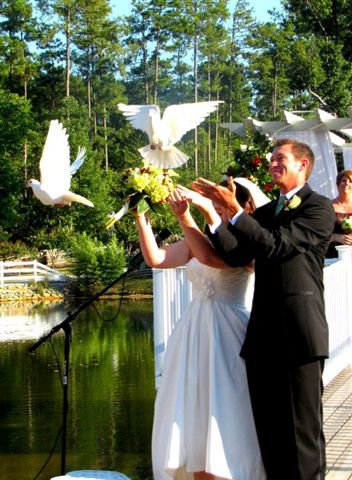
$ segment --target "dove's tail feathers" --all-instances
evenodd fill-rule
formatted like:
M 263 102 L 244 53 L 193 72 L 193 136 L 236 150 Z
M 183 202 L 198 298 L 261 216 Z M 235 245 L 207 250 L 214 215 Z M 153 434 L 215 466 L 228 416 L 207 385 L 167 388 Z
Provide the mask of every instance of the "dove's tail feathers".
M 164 169 L 170 169 L 178 167 L 186 163 L 189 157 L 182 152 L 174 146 L 169 147 L 167 150 L 153 149 L 149 145 L 138 149 L 138 150 L 144 159 L 150 163 Z
M 80 168 L 83 163 L 85 159 L 86 152 L 86 148 L 84 147 L 79 147 L 76 159 L 75 160 L 70 167 L 70 174 L 72 175 L 76 173 L 76 171 Z
M 69 203 L 74 202 L 82 203 L 83 204 L 90 207 L 94 207 L 94 204 L 89 200 L 82 196 L 69 191 L 62 197 L 67 201 L 69 201 Z
M 129 202 L 126 202 L 122 208 L 116 213 L 110 216 L 109 220 L 105 223 L 106 228 L 109 229 L 115 224 L 115 222 L 119 220 L 128 212 L 129 208 Z

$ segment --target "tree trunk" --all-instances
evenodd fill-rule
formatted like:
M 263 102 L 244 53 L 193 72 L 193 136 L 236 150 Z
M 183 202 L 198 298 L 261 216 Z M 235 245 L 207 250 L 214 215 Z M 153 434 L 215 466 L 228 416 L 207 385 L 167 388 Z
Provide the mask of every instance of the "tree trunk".
M 88 46 L 87 53 L 87 67 L 86 65 L 87 71 L 87 100 L 88 114 L 88 118 L 91 119 L 91 91 L 90 72 L 90 49 Z
M 208 171 L 211 171 L 211 162 L 212 164 L 211 155 L 211 123 L 209 119 L 207 120 L 208 126 L 208 138 L 207 161 L 208 159 L 207 164 Z M 208 101 L 212 100 L 211 99 L 211 63 L 210 65 L 211 59 L 212 58 L 208 57 L 208 68 L 207 72 L 208 90 Z
M 28 194 L 27 183 L 28 179 L 27 162 L 28 154 L 27 143 L 25 140 L 24 147 L 23 157 L 24 167 L 24 186 L 25 184 L 24 191 L 24 196 L 26 199 Z M 24 81 L 24 97 L 27 101 L 27 96 L 28 88 L 27 90 L 28 83 L 26 79 Z
M 104 135 L 104 139 L 105 159 L 105 169 L 107 173 L 109 169 L 109 163 L 108 148 L 108 144 L 107 125 L 107 116 L 106 105 L 104 105 L 103 123 Z
M 68 98 L 70 95 L 70 30 L 71 12 L 69 7 L 67 11 L 66 24 L 66 97 Z
M 94 93 L 93 98 L 94 111 L 93 114 L 93 123 L 94 141 L 95 141 L 97 137 L 97 101 L 96 96 Z
M 278 80 L 277 63 L 275 62 L 274 68 L 275 66 L 274 73 L 274 82 L 272 96 L 272 103 L 273 115 L 276 116 L 277 108 L 277 84 Z
M 216 166 L 218 159 L 218 148 L 219 128 L 219 116 L 220 118 L 219 111 L 219 107 L 216 111 L 216 119 L 215 130 L 214 149 L 214 163 Z M 218 88 L 217 93 L 217 101 L 219 101 L 220 97 L 220 92 Z
M 147 47 L 146 43 L 144 43 L 143 48 L 143 54 L 144 74 L 144 87 L 145 103 L 148 104 L 149 104 L 149 93 L 148 74 L 148 58 Z
M 158 84 L 159 64 L 159 46 L 160 30 L 158 30 L 156 44 L 155 53 L 154 72 L 154 104 L 157 104 L 158 94 Z
M 193 59 L 194 65 L 193 63 L 194 79 L 194 102 L 198 102 L 198 86 L 197 88 L 198 82 L 198 35 L 197 26 L 195 26 L 194 37 L 193 55 Z M 194 134 L 194 166 L 195 174 L 198 175 L 198 130 L 196 126 Z M 196 19 L 197 11 L 197 3 L 195 0 L 194 5 L 194 14 Z

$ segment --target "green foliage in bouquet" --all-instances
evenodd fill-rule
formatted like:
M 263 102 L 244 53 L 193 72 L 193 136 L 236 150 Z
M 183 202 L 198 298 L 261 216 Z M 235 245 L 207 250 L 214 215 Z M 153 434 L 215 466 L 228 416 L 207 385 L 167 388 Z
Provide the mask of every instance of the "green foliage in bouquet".
M 129 168 L 126 172 L 126 179 L 129 189 L 128 193 L 129 201 L 129 209 L 136 209 L 139 214 L 144 213 L 150 209 L 155 213 L 160 214 L 164 213 L 163 203 L 166 203 L 175 186 L 173 178 L 179 175 L 172 170 L 162 169 L 150 164 L 144 163 L 143 167 Z
M 159 215 L 165 215 L 165 204 L 170 196 L 175 187 L 174 178 L 179 175 L 170 169 L 163 169 L 155 166 L 144 161 L 142 167 L 127 168 L 123 179 L 127 187 L 125 205 L 115 214 L 111 215 L 109 219 L 105 224 L 106 228 L 110 230 L 116 221 L 117 221 L 128 212 L 132 210 L 136 210 L 138 214 L 142 214 L 150 210 Z

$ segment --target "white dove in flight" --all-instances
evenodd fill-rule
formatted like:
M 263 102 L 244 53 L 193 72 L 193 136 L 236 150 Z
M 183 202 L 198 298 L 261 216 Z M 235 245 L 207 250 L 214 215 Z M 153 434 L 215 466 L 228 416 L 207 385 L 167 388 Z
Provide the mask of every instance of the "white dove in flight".
M 160 108 L 156 105 L 126 105 L 119 102 L 118 107 L 123 113 L 134 127 L 147 133 L 149 140 L 149 145 L 143 147 L 138 150 L 144 158 L 150 163 L 162 168 L 168 169 L 178 167 L 185 163 L 189 157 L 175 147 L 174 144 L 179 141 L 186 132 L 195 128 L 212 112 L 216 110 L 218 106 L 223 101 L 207 101 L 209 102 L 189 103 L 169 106 L 165 109 L 162 119 L 160 115 Z
M 58 207 L 69 205 L 75 201 L 94 208 L 94 205 L 91 201 L 80 195 L 74 193 L 70 191 L 71 176 L 80 168 L 84 161 L 86 150 L 80 147 L 75 161 L 70 166 L 70 150 L 67 131 L 58 120 L 51 120 L 49 128 L 39 165 L 40 169 L 40 181 L 33 179 L 29 180 L 28 187 L 31 187 L 35 196 L 45 205 L 50 205 Z

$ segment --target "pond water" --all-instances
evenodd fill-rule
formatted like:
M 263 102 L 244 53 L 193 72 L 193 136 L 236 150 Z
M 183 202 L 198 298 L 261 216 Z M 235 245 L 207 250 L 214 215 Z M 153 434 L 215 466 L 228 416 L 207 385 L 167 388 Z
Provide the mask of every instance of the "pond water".
M 70 346 L 70 362 L 68 392 L 69 408 L 67 423 L 66 470 L 95 469 L 116 470 L 135 480 L 152 478 L 150 454 L 150 439 L 155 395 L 153 341 L 153 314 L 151 301 L 127 302 L 123 304 L 118 318 L 113 319 L 117 311 L 117 302 L 105 301 L 95 302 L 96 308 L 90 307 L 82 312 L 72 323 L 72 340 Z M 62 423 L 62 378 L 65 336 L 61 330 L 36 349 L 34 353 L 29 353 L 29 348 L 44 334 L 67 317 L 69 307 L 60 302 L 39 305 L 0 304 L 0 480 L 47 480 L 61 473 L 62 449 L 60 431 Z M 43 472 L 37 476 L 53 449 L 53 453 Z

